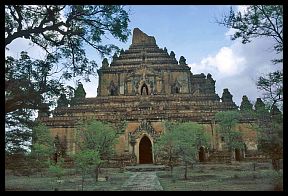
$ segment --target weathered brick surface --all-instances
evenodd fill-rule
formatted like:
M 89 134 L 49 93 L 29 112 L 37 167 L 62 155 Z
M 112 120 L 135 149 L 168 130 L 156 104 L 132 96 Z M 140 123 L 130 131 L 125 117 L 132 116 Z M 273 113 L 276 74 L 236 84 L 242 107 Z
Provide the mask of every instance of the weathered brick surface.
M 124 133 L 119 134 L 119 141 L 115 148 L 118 155 L 128 154 L 133 155 L 133 141 L 135 141 L 134 152 L 139 162 L 139 143 L 142 137 L 146 135 L 151 140 L 152 146 L 157 138 L 164 130 L 164 121 L 189 121 L 201 123 L 205 126 L 205 130 L 211 137 L 211 145 L 213 150 L 222 150 L 221 138 L 216 131 L 216 126 L 213 120 L 215 113 L 222 111 L 232 110 L 237 108 L 227 88 L 222 97 L 224 101 L 220 101 L 220 97 L 215 92 L 215 81 L 210 74 L 199 74 L 191 73 L 190 69 L 187 65 L 178 63 L 174 56 L 170 56 L 167 51 L 158 47 L 154 37 L 149 36 L 135 28 L 131 46 L 117 57 L 114 58 L 110 65 L 106 65 L 98 70 L 99 76 L 99 85 L 97 90 L 98 94 L 96 98 L 87 98 L 79 100 L 77 105 L 69 107 L 60 107 L 56 108 L 52 118 L 44 116 L 37 118 L 49 127 L 53 136 L 58 135 L 61 139 L 66 138 L 68 152 L 73 153 L 77 150 L 74 139 L 75 139 L 74 129 L 76 124 L 79 120 L 89 120 L 93 119 L 115 123 L 126 120 L 128 123 Z M 256 149 L 256 142 L 255 144 L 256 133 L 250 128 L 248 123 L 243 123 L 239 126 L 239 130 L 244 133 L 243 139 L 244 139 L 248 149 Z

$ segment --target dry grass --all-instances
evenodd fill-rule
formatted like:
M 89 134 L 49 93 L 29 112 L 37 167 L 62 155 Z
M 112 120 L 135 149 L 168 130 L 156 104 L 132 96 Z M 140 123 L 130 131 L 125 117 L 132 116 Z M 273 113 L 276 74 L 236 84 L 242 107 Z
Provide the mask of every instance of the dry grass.
M 172 177 L 168 171 L 162 171 L 157 173 L 160 182 L 164 190 L 169 191 L 266 191 L 283 190 L 283 171 L 278 173 L 270 169 L 269 167 L 264 169 L 259 169 L 255 171 L 249 170 L 246 166 L 248 165 L 233 165 L 206 165 L 192 169 L 190 168 L 188 171 L 188 178 L 186 181 L 184 178 L 184 169 L 180 167 L 175 168 Z
M 214 165 L 210 164 L 204 165 L 196 165 L 193 169 L 189 168 L 188 171 L 188 180 L 184 179 L 184 167 L 176 167 L 173 172 L 173 176 L 170 175 L 170 171 L 158 171 L 157 175 L 164 191 L 264 191 L 283 190 L 283 171 L 277 173 L 270 169 L 269 164 L 258 165 L 255 172 L 252 170 L 251 164 L 247 163 L 242 164 L 226 165 Z M 74 169 L 66 169 L 61 182 L 57 182 L 55 177 L 51 176 L 46 173 L 41 178 L 40 174 L 34 174 L 29 177 L 27 176 L 17 176 L 6 170 L 5 173 L 5 190 L 22 191 L 36 191 L 34 190 L 52 191 L 56 188 L 61 191 L 78 191 L 82 190 L 81 185 L 81 175 L 76 173 Z M 84 186 L 84 191 L 120 191 L 123 184 L 129 177 L 132 173 L 128 172 L 121 172 L 120 169 L 114 169 L 102 169 L 100 176 L 103 180 L 107 176 L 109 180 L 95 183 L 94 177 L 90 175 L 85 179 Z

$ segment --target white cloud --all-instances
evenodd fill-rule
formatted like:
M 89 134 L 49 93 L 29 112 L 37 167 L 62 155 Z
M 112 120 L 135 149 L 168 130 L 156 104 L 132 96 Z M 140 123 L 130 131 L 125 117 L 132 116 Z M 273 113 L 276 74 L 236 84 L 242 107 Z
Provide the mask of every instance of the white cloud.
M 221 48 L 216 55 L 205 57 L 200 61 L 189 65 L 193 74 L 204 73 L 204 74 L 211 73 L 213 78 L 216 80 L 216 92 L 221 97 L 224 88 L 228 88 L 232 95 L 235 103 L 239 106 L 243 95 L 247 95 L 252 102 L 256 100 L 256 98 L 262 96 L 261 91 L 257 90 L 256 84 L 257 78 L 275 70 L 283 68 L 283 65 L 272 65 L 271 60 L 278 57 L 272 49 L 274 41 L 273 39 L 263 38 L 255 39 L 250 43 L 243 45 L 240 40 L 235 40 L 230 47 L 225 46 Z
M 192 72 L 197 72 L 202 71 L 212 73 L 223 76 L 232 76 L 240 74 L 244 70 L 246 65 L 246 61 L 244 57 L 240 56 L 239 56 L 229 47 L 222 47 L 219 51 L 215 56 L 209 56 L 201 60 L 200 64 L 196 64 L 196 63 L 189 65 L 191 68 Z
M 5 56 L 11 56 L 15 58 L 19 58 L 22 51 L 27 51 L 31 58 L 40 59 L 44 59 L 46 53 L 42 48 L 35 44 L 30 41 L 30 40 L 22 38 L 17 38 L 6 47 L 9 49 L 5 49 Z

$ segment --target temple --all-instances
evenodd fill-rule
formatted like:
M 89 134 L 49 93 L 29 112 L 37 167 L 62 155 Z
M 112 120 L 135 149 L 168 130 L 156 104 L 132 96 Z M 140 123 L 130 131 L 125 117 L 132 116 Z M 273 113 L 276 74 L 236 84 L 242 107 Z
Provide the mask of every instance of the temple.
M 215 93 L 215 81 L 210 74 L 198 74 L 192 73 L 189 66 L 187 66 L 185 58 L 181 56 L 179 62 L 175 59 L 175 55 L 172 50 L 169 55 L 166 48 L 159 48 L 156 43 L 156 39 L 152 36 L 147 35 L 136 27 L 133 31 L 132 43 L 127 51 L 122 50 L 119 55 L 114 55 L 111 63 L 109 64 L 107 59 L 103 60 L 102 67 L 98 70 L 99 78 L 99 85 L 97 91 L 97 97 L 93 98 L 86 98 L 78 99 L 76 104 L 69 106 L 58 106 L 53 113 L 53 117 L 41 116 L 38 119 L 47 125 L 50 129 L 53 136 L 57 136 L 66 142 L 68 153 L 74 153 L 76 149 L 74 141 L 74 129 L 77 122 L 82 119 L 86 120 L 93 119 L 115 123 L 127 122 L 127 127 L 122 131 L 118 131 L 119 141 L 116 147 L 116 151 L 119 156 L 126 157 L 127 161 L 134 156 L 137 164 L 146 163 L 155 163 L 153 151 L 153 147 L 154 143 L 164 130 L 164 121 L 190 121 L 200 123 L 205 127 L 205 131 L 211 136 L 211 148 L 202 147 L 199 151 L 199 160 L 203 161 L 216 159 L 223 152 L 225 143 L 221 137 L 216 131 L 214 119 L 215 113 L 221 111 L 234 110 L 238 108 L 234 102 L 228 89 L 223 89 L 223 93 L 221 97 Z M 256 133 L 248 128 L 247 123 L 244 122 L 239 125 L 239 131 L 243 132 L 243 139 L 248 150 L 253 150 L 257 148 L 255 140 Z

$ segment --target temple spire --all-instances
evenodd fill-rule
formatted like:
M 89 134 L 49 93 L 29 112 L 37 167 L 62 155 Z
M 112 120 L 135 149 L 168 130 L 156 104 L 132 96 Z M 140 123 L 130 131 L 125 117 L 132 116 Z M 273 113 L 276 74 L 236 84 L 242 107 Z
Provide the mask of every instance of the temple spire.
M 149 36 L 143 32 L 138 28 L 134 28 L 133 32 L 132 45 L 156 45 L 156 41 L 154 37 L 153 36 Z

